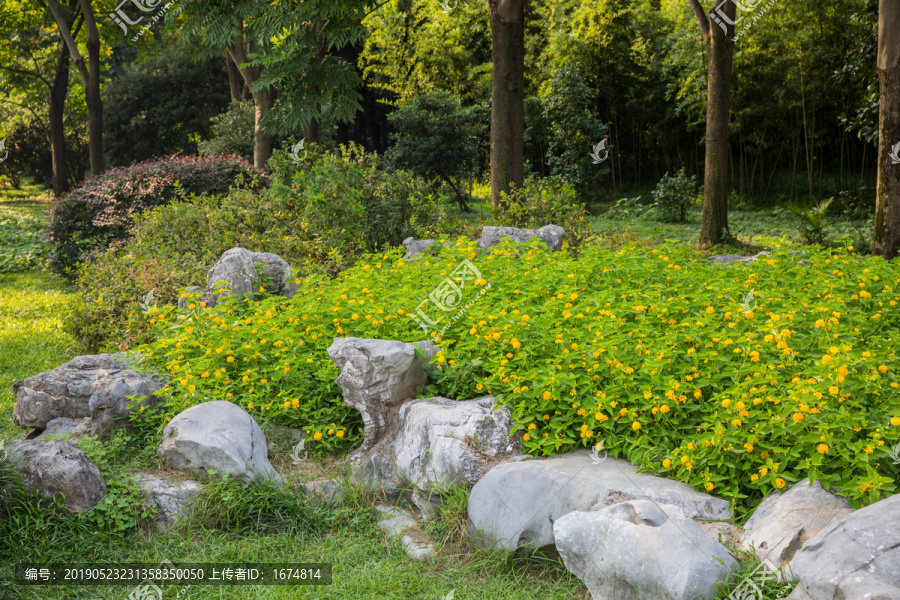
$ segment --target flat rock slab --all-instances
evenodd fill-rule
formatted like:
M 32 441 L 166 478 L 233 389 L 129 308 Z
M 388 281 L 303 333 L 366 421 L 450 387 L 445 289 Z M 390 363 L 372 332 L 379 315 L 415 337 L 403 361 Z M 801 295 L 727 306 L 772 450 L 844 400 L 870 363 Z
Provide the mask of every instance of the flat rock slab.
M 75 443 L 82 437 L 90 435 L 92 427 L 92 423 L 89 417 L 81 419 L 59 418 L 51 420 L 43 431 L 32 439 L 53 440 L 63 440 Z
M 260 479 L 270 479 L 283 484 L 283 480 L 268 461 L 266 438 L 256 421 L 244 410 L 231 402 L 223 401 L 212 401 L 196 405 L 180 413 L 168 423 L 163 432 L 164 439 L 156 453 L 174 468 L 190 472 L 202 478 L 208 478 L 213 469 L 218 477 L 228 474 L 232 480 L 254 482 Z
M 661 505 L 645 500 L 634 500 L 610 506 L 594 512 L 571 512 L 557 520 L 553 526 L 556 547 L 567 569 L 578 577 L 587 587 L 594 600 L 613 600 L 637 598 L 644 600 L 711 600 L 716 597 L 716 587 L 724 588 L 736 562 L 726 548 L 706 535 L 693 520 L 685 518 L 678 507 Z
M 855 511 L 825 527 L 807 541 L 790 562 L 790 571 L 799 583 L 788 600 L 895 600 L 900 598 L 900 493 Z
M 302 483 L 302 485 L 307 496 L 314 497 L 318 497 L 328 501 L 340 502 L 343 498 L 344 491 L 341 483 L 334 479 L 328 479 Z
M 7 447 L 8 455 L 6 462 L 14 467 L 18 472 L 26 489 L 30 492 L 48 499 L 63 499 L 64 504 L 75 512 L 87 512 L 106 496 L 107 490 L 104 480 L 98 468 L 90 460 L 81 448 L 68 441 L 27 440 L 13 442 Z
M 51 421 L 60 418 L 79 420 L 89 417 L 91 421 L 91 436 L 102 433 L 115 424 L 126 424 L 129 411 L 139 406 L 151 407 L 160 401 L 153 394 L 165 385 L 164 378 L 136 372 L 129 367 L 124 353 L 80 356 L 52 370 L 15 382 L 13 388 L 17 401 L 13 410 L 13 421 L 17 426 L 45 430 Z M 132 395 L 146 398 L 140 402 L 129 399 Z
M 395 538 L 399 536 L 409 557 L 415 560 L 423 560 L 433 555 L 435 551 L 434 546 L 426 540 L 426 536 L 416 529 L 417 522 L 411 514 L 404 509 L 395 506 L 377 505 L 375 509 L 385 517 L 378 522 L 379 527 L 390 537 Z
M 158 531 L 164 531 L 178 524 L 189 515 L 193 503 L 203 490 L 203 486 L 194 481 L 172 482 L 156 476 L 147 474 L 137 474 L 136 478 L 144 494 L 157 511 L 155 525 Z
M 752 550 L 761 561 L 768 560 L 778 567 L 791 560 L 796 553 L 811 537 L 830 524 L 843 518 L 852 512 L 846 500 L 823 489 L 821 483 L 817 481 L 811 486 L 808 478 L 797 483 L 783 493 L 775 492 L 766 497 L 746 523 L 741 538 L 741 547 L 745 550 Z
M 542 238 L 548 248 L 554 251 L 558 251 L 562 248 L 565 231 L 560 226 L 550 224 L 544 226 L 537 230 L 508 227 L 484 226 L 481 238 L 477 241 L 478 245 L 484 249 L 488 249 L 497 244 L 505 237 L 519 243 L 524 243 L 536 237 Z
M 524 461 L 520 463 L 502 463 L 492 469 L 473 487 L 468 504 L 468 529 L 478 547 L 502 549 L 512 552 L 526 545 L 534 549 L 554 544 L 553 523 L 570 512 L 598 510 L 621 502 L 641 499 L 679 507 L 688 519 L 729 520 L 732 515 L 727 501 L 694 490 L 684 483 L 637 472 L 637 468 L 626 461 L 610 457 L 600 463 L 594 463 L 589 452 L 583 449 L 562 456 Z

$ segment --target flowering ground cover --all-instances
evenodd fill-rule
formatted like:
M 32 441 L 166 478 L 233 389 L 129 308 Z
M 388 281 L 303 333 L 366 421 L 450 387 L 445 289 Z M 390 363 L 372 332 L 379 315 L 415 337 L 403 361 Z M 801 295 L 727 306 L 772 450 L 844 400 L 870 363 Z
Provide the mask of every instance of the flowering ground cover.
M 547 455 L 603 444 L 606 452 L 732 501 L 740 515 L 757 504 L 765 494 L 808 476 L 823 481 L 854 502 L 864 505 L 895 492 L 898 472 L 890 453 L 900 439 L 898 265 L 876 258 L 855 256 L 847 250 L 812 250 L 802 258 L 780 250 L 751 264 L 715 265 L 686 247 L 590 247 L 578 259 L 532 245 L 520 256 L 509 246 L 481 255 L 469 240 L 409 262 L 394 252 L 368 259 L 333 279 L 318 276 L 300 280 L 301 292 L 290 301 L 278 297 L 186 311 L 154 310 L 157 341 L 145 348 L 151 359 L 173 374 L 166 411 L 156 416 L 156 426 L 191 404 L 225 398 L 248 408 L 256 417 L 308 430 L 310 447 L 330 448 L 357 443 L 361 435 L 360 417 L 344 405 L 334 381 L 338 373 L 325 351 L 334 337 L 384 338 L 412 342 L 433 337 L 443 351 L 436 359 L 435 381 L 425 393 L 464 399 L 490 393 L 511 410 L 528 452 Z

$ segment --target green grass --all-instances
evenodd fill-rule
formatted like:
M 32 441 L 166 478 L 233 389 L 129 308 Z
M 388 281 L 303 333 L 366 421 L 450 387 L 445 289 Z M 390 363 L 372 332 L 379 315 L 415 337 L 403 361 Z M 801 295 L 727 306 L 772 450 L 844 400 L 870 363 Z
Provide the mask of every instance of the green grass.
M 43 241 L 46 236 L 47 211 L 51 208 L 52 197 L 39 186 L 23 181 L 22 189 L 16 191 L 5 187 L 0 194 L 0 273 L 13 273 L 31 269 L 38 269 L 44 266 L 47 254 L 47 248 Z

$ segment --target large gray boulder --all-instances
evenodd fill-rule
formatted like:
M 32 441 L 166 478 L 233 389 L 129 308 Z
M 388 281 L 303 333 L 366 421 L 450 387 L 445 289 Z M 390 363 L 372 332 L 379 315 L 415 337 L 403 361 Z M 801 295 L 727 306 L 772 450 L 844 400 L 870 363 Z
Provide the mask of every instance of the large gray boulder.
M 52 370 L 15 382 L 12 387 L 17 400 L 13 410 L 13 420 L 16 425 L 43 430 L 53 419 L 62 418 L 80 420 L 86 417 L 91 418 L 91 435 L 103 434 L 112 426 L 127 424 L 129 413 L 140 406 L 153 407 L 161 400 L 153 394 L 165 385 L 165 377 L 138 373 L 130 368 L 124 353 L 80 356 Z M 145 398 L 139 401 L 128 399 L 133 395 Z
M 176 469 L 190 472 L 202 478 L 208 478 L 213 469 L 217 478 L 227 474 L 233 480 L 252 482 L 262 479 L 269 479 L 283 484 L 282 478 L 268 461 L 266 439 L 260 427 L 250 415 L 237 405 L 224 401 L 212 401 L 196 405 L 180 413 L 168 423 L 163 432 L 164 440 L 157 449 L 157 454 Z
M 713 264 L 727 265 L 733 263 L 751 263 L 756 261 L 761 256 L 769 257 L 771 253 L 764 251 L 752 256 L 747 256 L 732 254 L 713 257 L 709 260 Z
M 148 502 L 156 509 L 155 525 L 158 531 L 164 531 L 178 524 L 189 516 L 194 503 L 204 488 L 198 483 L 191 480 L 187 480 L 180 482 L 172 482 L 150 474 L 137 474 L 137 481 Z
M 558 551 L 567 569 L 574 574 L 585 584 L 594 600 L 613 600 L 637 598 L 644 600 L 710 600 L 715 597 L 717 588 L 724 589 L 736 562 L 726 548 L 706 535 L 694 521 L 685 517 L 678 507 L 657 504 L 647 500 L 633 500 L 610 506 L 594 512 L 570 512 L 553 523 L 553 533 Z
M 458 401 L 440 397 L 409 401 L 402 404 L 396 416 L 388 419 L 391 428 L 366 454 L 364 475 L 366 486 L 395 494 L 407 489 L 412 492 L 412 500 L 422 511 L 426 519 L 433 518 L 434 504 L 441 499 L 434 491 L 457 487 L 469 488 L 477 482 L 486 471 L 501 460 L 519 454 L 522 448 L 521 436 L 511 436 L 512 419 L 508 407 L 495 407 L 494 397 L 488 396 L 479 399 Z
M 856 511 L 822 529 L 808 540 L 790 562 L 790 570 L 799 584 L 790 595 L 788 600 L 895 600 L 900 598 L 900 493 Z
M 487 249 L 499 243 L 502 238 L 509 238 L 519 243 L 524 243 L 536 237 L 540 237 L 550 249 L 556 251 L 561 250 L 565 231 L 557 225 L 546 225 L 537 230 L 508 227 L 487 226 L 483 227 L 481 238 L 477 242 L 483 249 Z
M 85 512 L 91 509 L 107 495 L 107 489 L 100 471 L 90 460 L 81 448 L 68 441 L 25 440 L 13 442 L 7 447 L 8 457 L 5 462 L 13 466 L 20 475 L 26 490 L 42 497 L 61 499 L 72 511 Z
M 51 420 L 43 431 L 32 439 L 45 440 L 63 440 L 75 443 L 80 439 L 91 434 L 92 424 L 90 417 L 86 417 L 82 419 L 71 419 L 62 417 Z
M 613 504 L 631 500 L 647 500 L 679 507 L 688 519 L 725 520 L 731 517 L 728 501 L 694 490 L 684 483 L 637 472 L 637 468 L 626 461 L 610 457 L 597 464 L 587 450 L 578 450 L 565 455 L 545 459 L 502 463 L 487 472 L 474 486 L 469 497 L 468 510 L 468 529 L 477 546 L 487 549 L 496 548 L 512 552 L 521 547 L 539 548 L 554 545 L 553 523 L 570 512 L 597 510 Z
M 293 296 L 298 287 L 294 280 L 291 268 L 283 259 L 272 253 L 253 252 L 243 248 L 232 248 L 224 253 L 208 271 L 206 288 L 205 292 L 208 306 L 213 306 L 233 294 L 245 295 L 252 298 L 257 293 L 261 283 L 257 268 L 258 264 L 269 284 L 267 288 L 271 293 L 289 298 Z M 220 282 L 225 282 L 224 288 Z
M 328 350 L 329 356 L 341 372 L 335 382 L 342 388 L 344 403 L 360 411 L 364 425 L 364 440 L 361 448 L 350 456 L 351 462 L 358 462 L 383 436 L 387 427 L 387 415 L 390 409 L 397 408 L 404 401 L 415 398 L 418 387 L 425 383 L 427 375 L 422 367 L 423 361 L 415 353 L 414 344 L 395 341 L 354 338 L 335 338 Z M 440 351 L 430 340 L 416 343 L 426 354 L 427 361 Z
M 846 500 L 823 489 L 819 480 L 811 486 L 808 478 L 795 484 L 788 491 L 773 493 L 766 497 L 746 523 L 741 538 L 741 547 L 745 550 L 754 552 L 760 561 L 767 560 L 779 567 L 785 562 L 789 562 L 808 539 L 830 524 L 852 513 Z
M 412 237 L 409 237 L 403 240 L 402 245 L 407 251 L 403 258 L 408 259 L 421 253 L 428 249 L 434 242 L 434 239 L 420 240 L 416 240 Z

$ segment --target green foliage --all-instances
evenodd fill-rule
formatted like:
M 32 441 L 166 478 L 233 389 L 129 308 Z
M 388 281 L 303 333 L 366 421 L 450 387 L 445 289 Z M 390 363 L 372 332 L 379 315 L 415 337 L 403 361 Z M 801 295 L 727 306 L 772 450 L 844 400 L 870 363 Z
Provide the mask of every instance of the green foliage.
M 255 108 L 252 101 L 233 102 L 228 110 L 212 118 L 211 133 L 208 138 L 198 142 L 198 153 L 202 156 L 209 156 L 235 154 L 242 157 L 249 162 L 253 160 L 254 127 L 255 119 Z
M 688 210 L 698 204 L 696 176 L 687 177 L 683 168 L 673 175 L 665 174 L 651 193 L 654 202 L 653 206 L 659 218 L 664 221 L 685 222 Z
M 53 207 L 49 235 L 51 250 L 51 267 L 56 273 L 69 277 L 74 276 L 78 265 L 92 253 L 105 250 L 111 243 L 127 239 L 136 216 L 146 210 L 166 204 L 176 198 L 189 194 L 201 195 L 223 193 L 234 185 L 262 186 L 268 183 L 267 175 L 238 157 L 173 157 L 175 156 L 108 170 L 58 199 Z
M 81 296 L 66 328 L 87 348 L 98 349 L 107 345 L 124 350 L 149 340 L 149 322 L 137 302 L 152 289 L 159 303 L 175 303 L 180 289 L 189 285 L 205 285 L 206 272 L 228 248 L 239 247 L 278 254 L 300 272 L 338 272 L 368 253 L 399 245 L 406 236 L 438 233 L 456 227 L 456 221 L 446 212 L 446 202 L 428 192 L 422 181 L 405 172 L 386 173 L 377 168 L 375 156 L 349 147 L 336 156 L 315 145 L 308 145 L 306 158 L 295 167 L 284 150 L 274 152 L 271 162 L 276 175 L 272 187 L 260 190 L 236 189 L 221 198 L 189 197 L 187 202 L 174 202 L 137 217 L 129 243 L 108 250 L 80 268 L 77 284 Z
M 191 50 L 168 47 L 148 60 L 124 69 L 103 87 L 105 158 L 110 165 L 127 165 L 133 162 L 179 153 L 190 155 L 197 153 L 197 139 L 208 136 L 211 119 L 228 107 L 230 95 L 227 75 L 221 57 L 197 60 L 190 55 Z M 214 154 L 244 154 L 227 148 Z
M 546 251 L 538 240 L 525 250 L 505 245 L 484 256 L 462 239 L 426 261 L 404 262 L 396 251 L 366 260 L 331 280 L 318 274 L 301 280 L 302 293 L 287 301 L 275 297 L 248 305 L 227 304 L 210 310 L 180 312 L 166 306 L 155 313 L 157 341 L 143 349 L 153 363 L 175 376 L 164 392 L 169 416 L 197 403 L 214 399 L 235 401 L 258 418 L 310 431 L 306 446 L 312 450 L 321 439 L 352 446 L 361 436 L 358 414 L 346 408 L 334 380 L 339 373 L 325 352 L 335 336 L 414 341 L 432 338 L 446 325 L 435 366 L 448 374 L 433 390 L 462 400 L 489 393 L 511 409 L 516 429 L 529 453 L 551 455 L 604 440 L 608 451 L 637 465 L 732 501 L 742 516 L 765 495 L 808 476 L 834 488 L 858 506 L 895 493 L 898 472 L 887 454 L 900 440 L 900 363 L 896 354 L 900 296 L 893 286 L 893 266 L 883 260 L 811 249 L 802 268 L 788 252 L 778 251 L 754 264 L 718 267 L 684 247 L 587 247 L 580 259 Z M 444 312 L 426 299 L 467 258 L 481 275 L 477 284 L 468 277 L 455 311 Z M 419 309 L 435 324 L 432 329 L 411 318 Z
M 47 249 L 43 242 L 46 234 L 45 225 L 43 221 L 30 215 L 22 214 L 18 211 L 8 209 L 0 204 L 0 274 L 39 269 L 43 267 L 47 256 Z
M 386 163 L 393 169 L 404 169 L 428 180 L 439 179 L 451 187 L 462 210 L 468 210 L 468 205 L 459 184 L 458 179 L 467 175 L 477 175 L 482 161 L 486 123 L 489 119 L 489 110 L 485 107 L 462 108 L 458 99 L 447 91 L 438 91 L 416 97 L 405 103 L 387 118 L 396 131 L 394 135 L 395 143 L 385 155 Z
M 565 240 L 570 250 L 574 251 L 592 236 L 592 227 L 588 221 L 586 209 L 579 202 L 574 188 L 561 178 L 551 177 L 540 179 L 529 176 L 521 189 L 515 189 L 508 195 L 501 193 L 501 207 L 494 211 L 494 219 L 497 225 L 536 229 L 552 223 L 565 229 Z
M 834 198 L 830 198 L 807 210 L 796 206 L 789 207 L 792 212 L 801 218 L 801 224 L 798 229 L 805 241 L 809 244 L 824 244 L 828 238 L 824 228 L 834 222 L 825 221 L 828 209 Z
M 653 211 L 652 205 L 648 204 L 639 197 L 630 198 L 622 198 L 616 201 L 610 209 L 602 215 L 604 219 L 611 220 L 632 220 L 644 216 Z

